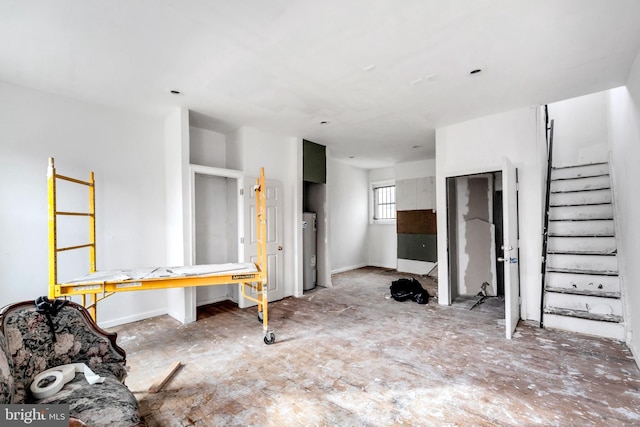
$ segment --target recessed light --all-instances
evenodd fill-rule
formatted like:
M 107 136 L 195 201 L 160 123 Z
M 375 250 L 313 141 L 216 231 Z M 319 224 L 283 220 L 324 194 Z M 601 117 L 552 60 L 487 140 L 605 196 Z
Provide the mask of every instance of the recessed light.
M 171 89 L 169 92 L 174 95 L 180 95 L 182 94 L 179 90 Z
M 365 72 L 369 72 L 375 70 L 376 66 L 375 64 L 371 64 L 361 69 Z
M 350 159 L 354 159 L 356 157 L 352 156 L 349 156 Z
M 325 120 L 324 120 L 320 122 L 321 125 L 325 125 L 329 124 L 329 122 Z
M 468 74 L 473 75 L 478 74 L 483 70 L 481 69 L 475 69 L 469 72 L 471 73 Z
M 414 149 L 420 148 L 420 146 L 419 145 L 415 145 L 411 147 Z

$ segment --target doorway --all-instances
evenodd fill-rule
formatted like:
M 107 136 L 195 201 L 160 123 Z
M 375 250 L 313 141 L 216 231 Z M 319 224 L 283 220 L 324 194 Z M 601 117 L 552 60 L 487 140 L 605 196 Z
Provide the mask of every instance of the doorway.
M 190 165 L 191 181 L 191 210 L 192 214 L 191 231 L 191 261 L 192 265 L 235 263 L 241 261 L 243 254 L 239 242 L 243 214 L 239 196 L 239 190 L 242 184 L 243 173 L 239 171 L 196 165 Z M 230 299 L 237 302 L 237 294 L 234 288 L 227 285 L 195 286 L 195 307 Z
M 502 170 L 485 172 L 469 175 L 451 176 L 446 178 L 447 221 L 448 277 L 449 304 L 463 304 L 472 309 L 488 298 L 505 302 L 500 306 L 504 312 L 506 338 L 511 338 L 519 317 L 519 288 L 517 210 L 517 170 L 505 157 Z
M 212 264 L 222 264 L 230 262 L 238 262 L 238 229 L 237 186 L 236 179 L 226 177 L 196 173 L 194 184 L 195 189 L 194 210 L 195 241 L 195 265 Z M 196 307 L 229 299 L 230 295 L 228 286 L 215 285 L 217 286 L 201 286 L 196 288 Z
M 487 296 L 494 297 L 504 296 L 504 286 L 499 286 L 498 279 L 497 249 L 500 245 L 499 237 L 502 233 L 502 206 L 496 206 L 495 200 L 502 195 L 496 195 L 496 181 L 501 181 L 501 172 L 497 172 L 447 178 L 449 227 L 450 251 L 449 257 L 451 298 L 454 304 L 459 297 L 475 296 L 481 292 Z
M 325 287 L 330 286 L 331 278 L 328 256 L 329 247 L 327 243 L 327 225 L 328 221 L 326 184 L 303 181 L 303 212 L 315 213 L 316 217 L 316 244 L 315 249 L 316 259 L 315 263 L 316 285 Z M 309 267 L 308 262 L 302 265 L 303 275 L 308 273 L 304 270 Z

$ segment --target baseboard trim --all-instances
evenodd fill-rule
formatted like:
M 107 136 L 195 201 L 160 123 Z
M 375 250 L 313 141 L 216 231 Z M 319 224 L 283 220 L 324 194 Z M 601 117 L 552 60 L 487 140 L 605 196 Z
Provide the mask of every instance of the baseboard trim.
M 630 350 L 638 368 L 640 368 L 640 351 L 637 347 L 636 349 L 635 343 L 631 340 L 632 341 L 627 340 L 627 345 Z
M 397 261 L 397 271 L 407 273 L 414 274 L 425 275 L 432 271 L 437 264 L 436 262 L 419 261 L 403 259 L 399 258 Z
M 366 267 L 369 265 L 365 263 L 361 263 L 363 264 L 359 264 L 351 266 L 341 268 L 337 269 L 331 271 L 331 274 L 335 274 L 353 270 L 360 268 Z
M 106 329 L 113 327 L 146 319 L 166 314 L 168 314 L 167 309 L 159 309 L 141 313 L 137 313 L 133 315 L 127 316 L 105 321 L 99 321 L 98 324 L 101 328 Z
M 200 306 L 212 304 L 225 301 L 233 301 L 231 297 L 227 296 L 222 296 L 220 297 L 214 298 L 196 302 L 196 307 L 200 307 Z

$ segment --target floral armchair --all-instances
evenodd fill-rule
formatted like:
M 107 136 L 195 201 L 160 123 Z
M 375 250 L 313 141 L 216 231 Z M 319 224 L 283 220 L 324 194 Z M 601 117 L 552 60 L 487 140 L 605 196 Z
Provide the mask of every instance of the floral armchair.
M 126 373 L 125 363 L 126 357 L 125 351 L 116 344 L 116 334 L 107 332 L 98 327 L 81 305 L 68 301 L 51 301 L 39 298 L 40 305 L 29 301 L 9 305 L 0 310 L 0 403 L 18 403 L 69 404 L 70 416 L 82 421 L 89 426 L 145 426 L 138 413 L 138 404 L 135 397 L 124 384 Z M 84 363 L 95 373 L 105 378 L 104 382 L 91 385 L 86 381 L 83 373 L 79 373 L 57 393 L 37 401 L 30 391 L 30 385 L 38 374 L 46 369 L 73 363 Z

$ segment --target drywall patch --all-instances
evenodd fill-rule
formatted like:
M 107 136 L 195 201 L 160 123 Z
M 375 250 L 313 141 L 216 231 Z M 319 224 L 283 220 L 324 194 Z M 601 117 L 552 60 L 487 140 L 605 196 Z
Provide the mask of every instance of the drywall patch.
M 495 245 L 495 228 L 491 221 L 491 198 L 492 184 L 488 176 L 472 177 L 467 179 L 466 199 L 467 197 L 466 212 L 463 216 L 464 220 L 465 252 L 469 257 L 464 272 L 465 287 L 468 293 L 474 293 L 480 290 L 480 286 L 485 282 L 489 283 L 491 286 L 487 288 L 487 295 L 496 295 L 494 269 L 492 256 Z

